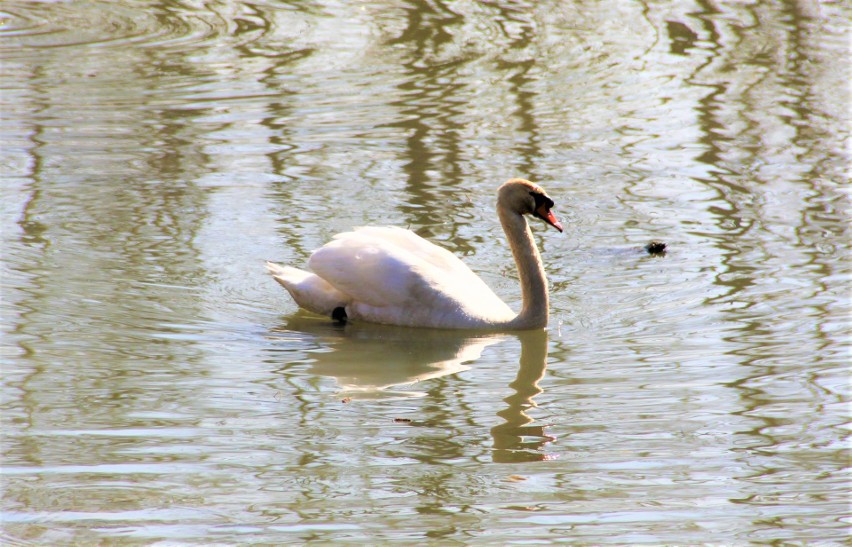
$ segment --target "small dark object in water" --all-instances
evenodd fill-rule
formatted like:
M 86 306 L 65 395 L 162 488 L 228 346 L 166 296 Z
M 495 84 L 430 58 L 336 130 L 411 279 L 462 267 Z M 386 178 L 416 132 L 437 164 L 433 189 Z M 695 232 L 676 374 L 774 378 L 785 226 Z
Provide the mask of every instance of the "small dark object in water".
M 407 418 L 394 418 L 393 422 L 394 421 L 396 423 L 411 423 L 412 421 L 411 419 Z
M 335 321 L 339 323 L 346 323 L 348 318 L 344 307 L 340 306 L 342 307 L 337 307 L 332 311 L 331 318 Z
M 659 241 L 652 241 L 644 247 L 647 252 L 652 255 L 664 255 L 666 252 L 667 244 L 663 242 Z
M 351 398 L 349 397 L 345 397 L 340 401 L 344 404 L 348 404 L 347 403 L 351 402 Z

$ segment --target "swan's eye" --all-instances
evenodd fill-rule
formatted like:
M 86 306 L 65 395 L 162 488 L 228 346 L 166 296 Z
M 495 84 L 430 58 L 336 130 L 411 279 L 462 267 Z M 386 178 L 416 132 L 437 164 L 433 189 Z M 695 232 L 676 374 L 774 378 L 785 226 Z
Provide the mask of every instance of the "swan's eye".
M 547 196 L 541 193 L 531 191 L 530 194 L 534 199 L 535 203 L 535 210 L 539 209 L 543 204 L 549 211 L 554 205 L 554 201 Z

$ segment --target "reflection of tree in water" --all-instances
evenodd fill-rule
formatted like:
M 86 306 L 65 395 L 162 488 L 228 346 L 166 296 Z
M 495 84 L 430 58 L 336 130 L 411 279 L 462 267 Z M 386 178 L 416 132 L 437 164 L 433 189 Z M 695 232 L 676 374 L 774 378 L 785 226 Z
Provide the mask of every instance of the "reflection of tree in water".
M 458 119 L 466 102 L 460 95 L 466 86 L 456 76 L 458 66 L 467 62 L 462 57 L 448 63 L 436 61 L 443 47 L 453 41 L 453 33 L 448 29 L 462 24 L 464 18 L 439 4 L 418 3 L 406 10 L 406 26 L 399 36 L 388 41 L 387 46 L 404 45 L 408 53 L 403 65 L 407 78 L 397 86 L 404 99 L 392 104 L 401 110 L 403 120 L 389 124 L 407 131 L 406 146 L 406 162 L 402 167 L 407 179 L 406 190 L 411 196 L 410 203 L 399 206 L 413 224 L 425 227 L 441 222 L 436 220 L 438 212 L 444 210 L 442 200 L 447 194 L 447 188 L 459 186 L 462 178 L 459 135 L 457 129 L 461 123 Z M 427 229 L 420 229 L 421 235 L 427 237 L 434 234 Z M 461 244 L 453 234 L 454 243 Z
M 521 157 L 520 172 L 523 177 L 535 181 L 540 181 L 536 161 L 540 157 L 539 132 L 538 123 L 534 115 L 534 103 L 537 93 L 528 89 L 530 83 L 536 80 L 531 74 L 537 64 L 534 56 L 524 52 L 533 44 L 536 33 L 535 27 L 530 20 L 529 10 L 509 5 L 494 4 L 491 6 L 498 11 L 499 15 L 495 20 L 505 35 L 510 41 L 507 49 L 512 50 L 512 55 L 506 55 L 498 63 L 498 69 L 507 75 L 511 94 L 515 99 L 516 107 L 511 113 L 519 122 L 518 130 L 522 136 L 517 141 L 516 148 Z
M 776 408 L 794 390 L 799 393 L 826 392 L 823 371 L 830 370 L 833 338 L 820 326 L 836 304 L 831 288 L 843 261 L 837 254 L 849 232 L 848 221 L 835 204 L 843 201 L 838 182 L 846 178 L 847 160 L 842 152 L 840 119 L 830 111 L 837 106 L 825 100 L 833 82 L 824 76 L 836 70 L 839 56 L 830 50 L 825 19 L 806 12 L 808 3 L 702 4 L 703 10 L 691 13 L 690 28 L 699 38 L 680 54 L 697 59 L 694 70 L 683 78 L 689 85 L 707 90 L 695 106 L 704 151 L 695 160 L 706 165 L 707 176 L 698 180 L 716 194 L 709 208 L 714 226 L 700 233 L 722 251 L 713 282 L 720 291 L 704 303 L 725 310 L 727 355 L 735 358 L 744 374 L 727 384 L 739 398 L 737 414 L 747 421 L 735 432 L 739 449 L 745 454 L 737 480 L 742 486 L 738 502 L 756 506 L 765 505 L 766 493 L 762 485 L 773 475 L 773 497 L 802 491 L 804 472 L 787 457 L 799 447 L 810 449 L 825 440 L 811 432 L 838 431 L 847 418 L 831 411 L 807 413 L 792 433 L 788 416 L 779 417 Z M 774 369 L 776 365 L 790 362 L 791 343 L 806 353 L 810 371 L 784 383 Z M 785 519 L 765 519 L 769 526 L 786 527 Z M 785 477 L 778 480 L 778 467 L 785 468 Z M 772 310 L 770 322 L 761 308 Z
M 390 125 L 406 131 L 406 160 L 402 168 L 407 178 L 406 191 L 412 198 L 400 207 L 412 225 L 418 226 L 418 233 L 425 237 L 435 236 L 435 231 L 431 227 L 441 224 L 440 232 L 450 231 L 445 237 L 457 253 L 470 254 L 476 250 L 460 233 L 459 221 L 442 225 L 444 211 L 452 211 L 455 216 L 464 215 L 464 200 L 458 198 L 457 188 L 464 179 L 469 151 L 462 139 L 469 107 L 468 100 L 475 93 L 464 79 L 465 67 L 481 58 L 483 44 L 473 45 L 475 40 L 464 32 L 464 25 L 475 24 L 442 4 L 418 3 L 405 10 L 406 26 L 398 36 L 385 42 L 387 46 L 405 45 L 406 56 L 402 63 L 406 79 L 397 86 L 404 98 L 394 104 L 402 113 L 402 120 Z M 522 159 L 519 172 L 510 174 L 537 179 L 534 159 L 539 156 L 537 123 L 532 114 L 534 93 L 525 89 L 532 78 L 529 74 L 535 64 L 535 57 L 523 54 L 520 61 L 513 60 L 517 51 L 527 49 L 535 37 L 535 29 L 523 13 L 513 8 L 488 4 L 489 22 L 497 25 L 510 41 L 487 44 L 489 52 L 501 47 L 496 68 L 501 80 L 508 78 L 509 90 L 518 105 L 510 113 L 519 120 L 519 129 L 524 135 L 519 139 L 518 152 Z M 455 207 L 446 208 L 447 199 L 452 199 Z
M 58 385 L 65 385 L 61 399 L 74 402 L 56 406 L 55 412 L 85 408 L 112 409 L 111 419 L 118 423 L 135 409 L 138 399 L 148 406 L 153 393 L 137 387 L 135 378 L 142 359 L 179 362 L 188 367 L 200 360 L 200 353 L 192 345 L 175 342 L 155 344 L 135 333 L 172 331 L 162 323 L 174 308 L 189 316 L 198 316 L 197 299 L 176 286 L 174 279 L 190 282 L 205 276 L 194 241 L 207 217 L 207 193 L 191 180 L 213 169 L 209 157 L 197 145 L 207 130 L 196 122 L 208 112 L 204 109 L 184 110 L 161 104 L 148 108 L 125 107 L 128 94 L 157 93 L 159 84 L 202 75 L 197 68 L 177 60 L 163 61 L 153 49 L 129 49 L 124 64 L 108 64 L 98 55 L 72 65 L 62 49 L 41 64 L 24 95 L 33 116 L 26 121 L 28 140 L 26 151 L 30 164 L 25 191 L 27 195 L 18 219 L 21 246 L 29 251 L 26 284 L 14 330 L 21 352 L 39 360 L 55 352 L 63 357 L 63 368 L 34 368 L 19 389 L 38 395 L 40 407 L 47 408 L 44 397 Z M 69 67 L 122 85 L 91 87 L 92 78 L 70 77 Z M 42 73 L 69 74 L 70 86 L 58 86 Z M 57 423 L 73 423 L 84 415 L 50 416 Z M 103 376 L 92 372 L 101 363 L 108 363 Z M 101 389 L 102 397 L 92 398 L 92 384 Z M 68 352 L 69 344 L 86 349 L 80 353 Z M 64 117 L 75 122 L 57 131 Z M 176 394 L 158 394 L 163 400 Z M 21 399 L 30 405 L 28 395 Z
M 822 50 L 821 22 L 798 3 L 723 6 L 724 10 L 708 6 L 693 15 L 694 31 L 702 36 L 686 53 L 703 59 L 685 79 L 691 84 L 709 89 L 696 106 L 705 151 L 696 160 L 709 165 L 711 176 L 698 180 L 716 192 L 716 202 L 710 209 L 717 225 L 708 235 L 723 252 L 722 265 L 713 281 L 723 292 L 707 302 L 718 304 L 769 301 L 773 294 L 781 294 L 777 284 L 792 276 L 813 278 L 795 280 L 796 286 L 816 288 L 796 301 L 796 316 L 808 313 L 799 308 L 799 301 L 820 302 L 819 294 L 827 294 L 837 261 L 835 244 L 848 234 L 848 222 L 834 204 L 843 200 L 834 182 L 845 177 L 846 160 L 831 143 L 838 140 L 837 118 L 828 112 L 824 98 L 826 82 L 814 75 L 832 70 L 828 51 Z M 736 305 L 725 312 L 744 347 L 760 346 L 761 337 L 785 335 L 771 332 L 772 324 L 755 320 L 750 306 Z M 773 32 L 759 33 L 731 21 L 761 21 Z M 816 317 L 827 316 L 828 301 L 815 305 L 812 314 Z M 789 269 L 790 264 L 808 264 L 803 268 Z M 774 164 L 787 166 L 782 172 Z M 794 237 L 777 237 L 782 232 Z

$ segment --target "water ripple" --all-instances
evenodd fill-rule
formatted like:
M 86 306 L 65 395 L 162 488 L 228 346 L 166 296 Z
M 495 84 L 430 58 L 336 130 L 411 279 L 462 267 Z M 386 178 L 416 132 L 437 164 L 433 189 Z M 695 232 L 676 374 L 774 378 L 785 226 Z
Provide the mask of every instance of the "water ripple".
M 174 42 L 197 42 L 227 34 L 238 25 L 230 22 L 228 17 L 211 10 L 197 10 L 190 12 L 155 4 L 147 6 L 129 6 L 111 2 L 73 3 L 48 3 L 8 2 L 0 16 L 0 48 L 10 50 L 16 49 L 119 45 L 134 43 L 149 45 L 162 45 Z

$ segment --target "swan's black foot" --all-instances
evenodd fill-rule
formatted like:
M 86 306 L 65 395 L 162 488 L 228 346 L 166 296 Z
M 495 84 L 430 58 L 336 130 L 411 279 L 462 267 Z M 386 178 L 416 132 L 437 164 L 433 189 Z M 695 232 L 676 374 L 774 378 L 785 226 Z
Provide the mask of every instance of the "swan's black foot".
M 341 307 L 337 307 L 332 311 L 331 318 L 338 323 L 343 324 L 347 322 L 348 317 L 344 307 L 340 306 Z

